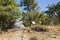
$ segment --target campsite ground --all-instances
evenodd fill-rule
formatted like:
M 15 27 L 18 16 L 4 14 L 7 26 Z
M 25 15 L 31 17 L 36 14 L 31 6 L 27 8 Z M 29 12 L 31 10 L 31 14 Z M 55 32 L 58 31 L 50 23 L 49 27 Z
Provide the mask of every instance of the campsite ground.
M 32 29 L 28 28 L 24 31 L 22 30 L 15 30 L 11 29 L 7 31 L 9 32 L 7 32 L 0 34 L 0 40 L 60 40 L 60 27 L 58 26 L 46 26 L 48 29 L 49 30 L 45 32 L 39 31 L 39 32 L 31 30 Z M 27 31 L 30 30 L 30 32 Z

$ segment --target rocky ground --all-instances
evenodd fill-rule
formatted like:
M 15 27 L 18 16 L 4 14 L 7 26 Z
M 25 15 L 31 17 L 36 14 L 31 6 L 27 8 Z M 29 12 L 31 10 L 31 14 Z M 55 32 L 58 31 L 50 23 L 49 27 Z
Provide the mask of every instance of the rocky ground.
M 25 31 L 21 30 L 13 30 L 15 31 L 10 30 L 7 32 L 0 34 L 0 40 L 60 40 L 60 30 L 57 30 L 57 28 L 49 27 L 49 31 L 45 32 L 40 32 L 32 31 L 32 29 L 29 33 L 26 29 Z

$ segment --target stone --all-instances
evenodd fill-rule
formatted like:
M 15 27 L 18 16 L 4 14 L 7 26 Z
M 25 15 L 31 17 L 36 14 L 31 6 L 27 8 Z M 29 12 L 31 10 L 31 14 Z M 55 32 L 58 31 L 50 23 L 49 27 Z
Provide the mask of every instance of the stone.
M 14 24 L 14 28 L 23 29 L 25 29 L 25 26 L 24 26 L 22 21 L 16 21 Z

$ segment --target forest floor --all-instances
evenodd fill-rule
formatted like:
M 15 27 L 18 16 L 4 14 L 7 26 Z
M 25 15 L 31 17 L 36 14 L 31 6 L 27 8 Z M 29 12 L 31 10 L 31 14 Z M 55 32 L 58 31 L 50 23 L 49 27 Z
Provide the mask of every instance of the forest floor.
M 32 30 L 31 29 L 29 33 L 26 29 L 25 31 L 23 30 L 14 30 L 13 32 L 13 29 L 7 30 L 9 31 L 1 34 L 0 35 L 0 40 L 60 40 L 60 27 L 54 26 L 47 26 L 49 30 L 46 32 L 41 32 L 43 31 L 37 32 Z

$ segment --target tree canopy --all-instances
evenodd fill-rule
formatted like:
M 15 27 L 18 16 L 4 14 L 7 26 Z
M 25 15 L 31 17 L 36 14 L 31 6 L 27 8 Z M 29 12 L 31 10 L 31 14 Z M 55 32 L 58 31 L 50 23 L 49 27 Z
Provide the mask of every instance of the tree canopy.
M 36 10 L 38 4 L 37 3 L 35 0 L 21 0 L 20 2 L 20 6 L 24 6 L 24 10 L 31 11 Z
M 21 13 L 18 7 L 18 4 L 16 4 L 15 0 L 0 0 L 0 27 L 7 27 L 9 24 L 11 20 L 13 20 L 19 16 L 21 16 Z
M 46 11 L 48 15 L 49 13 L 50 17 L 55 16 L 59 16 L 57 17 L 59 20 L 59 24 L 60 22 L 60 2 L 59 2 L 56 4 L 52 5 L 48 7 L 48 11 Z

